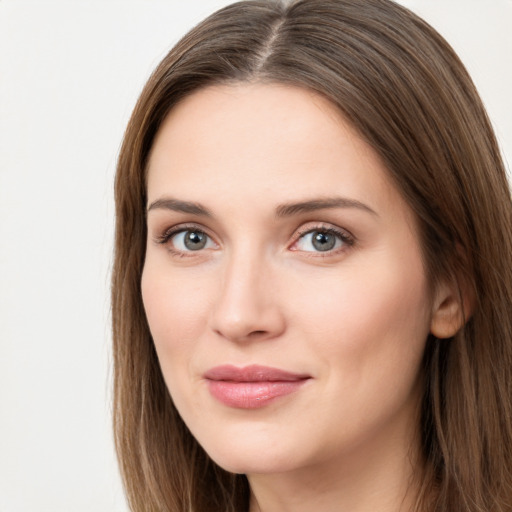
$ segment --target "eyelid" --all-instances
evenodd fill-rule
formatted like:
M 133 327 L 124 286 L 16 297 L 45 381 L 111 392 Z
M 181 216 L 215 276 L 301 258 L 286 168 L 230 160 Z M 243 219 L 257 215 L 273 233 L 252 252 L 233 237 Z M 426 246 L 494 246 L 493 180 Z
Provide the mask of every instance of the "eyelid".
M 289 250 L 300 252 L 312 257 L 328 257 L 346 251 L 355 244 L 356 238 L 346 229 L 327 222 L 315 222 L 311 221 L 298 228 L 292 236 L 292 240 L 288 247 Z M 180 256 L 192 256 L 202 252 L 204 250 L 192 251 L 182 251 L 170 246 L 169 242 L 173 236 L 184 231 L 198 231 L 204 233 L 218 248 L 220 245 L 211 233 L 209 229 L 200 224 L 191 222 L 183 222 L 169 227 L 160 231 L 160 233 L 153 236 L 154 242 L 160 245 L 169 245 L 168 250 Z M 331 233 L 340 238 L 343 243 L 342 247 L 326 251 L 304 251 L 292 248 L 302 237 L 315 231 Z
M 164 229 L 160 234 L 156 234 L 153 238 L 155 243 L 163 245 L 169 244 L 172 237 L 184 231 L 194 231 L 203 233 L 218 247 L 219 245 L 214 236 L 212 236 L 208 229 L 199 224 L 193 223 L 180 223 Z M 169 251 L 181 254 L 185 254 L 197 252 L 201 252 L 201 250 L 197 251 L 181 251 L 169 246 Z
M 288 249 L 294 251 L 307 253 L 308 256 L 317 257 L 326 257 L 346 251 L 355 244 L 356 238 L 349 231 L 344 228 L 341 228 L 333 224 L 322 222 L 317 223 L 311 222 L 302 226 L 294 233 L 292 242 Z M 343 246 L 339 248 L 323 252 L 321 251 L 301 251 L 298 249 L 293 249 L 293 246 L 297 244 L 299 240 L 306 235 L 315 231 L 331 233 L 340 238 L 343 242 Z

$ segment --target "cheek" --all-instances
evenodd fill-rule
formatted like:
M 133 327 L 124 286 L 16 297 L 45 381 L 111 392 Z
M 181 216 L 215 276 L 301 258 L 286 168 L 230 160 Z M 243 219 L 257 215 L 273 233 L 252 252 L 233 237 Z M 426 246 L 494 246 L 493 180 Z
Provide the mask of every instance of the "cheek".
M 364 339 L 376 341 L 393 338 L 397 348 L 403 348 L 400 342 L 412 342 L 418 338 L 423 339 L 425 328 L 428 323 L 428 307 L 422 273 L 405 275 L 400 269 L 388 268 L 386 273 L 380 273 L 376 270 L 368 271 L 358 280 L 347 284 L 347 292 L 348 296 L 340 301 L 340 315 L 346 319 L 346 325 L 358 330 L 360 334 Z
M 142 276 L 141 285 L 142 296 L 147 319 L 164 380 L 178 410 L 183 411 L 200 407 L 198 400 L 198 382 L 193 378 L 192 365 L 194 355 L 198 349 L 198 340 L 203 340 L 211 303 L 209 289 L 204 279 L 200 276 L 192 277 L 185 272 L 186 278 L 182 274 L 170 271 L 168 264 L 159 264 L 150 258 L 146 263 Z
M 430 321 L 430 304 L 421 259 L 413 256 L 406 261 L 394 254 L 375 254 L 352 265 L 347 265 L 340 274 L 308 287 L 309 291 L 307 295 L 299 290 L 291 290 L 290 297 L 297 297 L 296 320 L 307 334 L 307 339 L 315 340 L 317 352 L 324 360 L 325 365 L 331 368 L 334 360 L 340 368 L 339 375 L 352 376 L 346 380 L 361 387 L 369 386 L 381 379 L 398 380 L 403 377 L 410 382 L 417 373 L 428 334 Z
M 162 266 L 154 265 L 150 261 L 146 263 L 142 276 L 141 285 L 143 302 L 150 329 L 157 348 L 160 343 L 171 344 L 175 349 L 184 348 L 190 345 L 190 341 L 196 339 L 205 326 L 205 320 L 210 304 L 209 295 L 203 279 L 193 277 L 181 278 Z
M 301 338 L 305 340 L 308 355 L 318 364 L 315 368 L 321 376 L 322 393 L 318 393 L 314 406 L 319 411 L 317 419 L 310 419 L 321 431 L 323 436 L 337 442 L 344 439 L 350 447 L 379 434 L 383 426 L 410 415 L 418 402 L 420 390 L 418 377 L 429 328 L 429 303 L 423 269 L 414 259 L 405 267 L 381 256 L 371 264 L 352 265 L 334 279 L 326 280 L 323 287 L 315 287 L 316 293 L 309 293 L 308 299 L 297 302 L 296 323 L 301 326 Z M 296 289 L 289 297 L 301 295 Z
M 193 359 L 198 349 L 209 351 L 208 345 L 201 345 L 201 340 L 205 339 L 204 333 L 208 325 L 207 321 L 211 305 L 209 287 L 203 276 L 192 276 L 186 273 L 171 272 L 168 265 L 154 265 L 148 260 L 143 272 L 141 284 L 143 301 L 150 330 L 164 379 L 176 405 L 181 410 L 188 405 L 194 407 L 197 383 L 195 378 L 191 379 Z M 183 391 L 193 386 L 187 393 Z

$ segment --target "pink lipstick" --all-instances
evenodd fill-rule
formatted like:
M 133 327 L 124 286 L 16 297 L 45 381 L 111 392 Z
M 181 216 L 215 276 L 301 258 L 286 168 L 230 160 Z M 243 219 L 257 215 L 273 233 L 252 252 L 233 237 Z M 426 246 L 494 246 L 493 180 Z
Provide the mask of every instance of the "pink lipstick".
M 311 378 L 309 375 L 292 373 L 280 369 L 256 365 L 248 366 L 241 368 L 230 365 L 225 365 L 211 368 L 203 375 L 208 384 L 209 390 L 212 396 L 227 406 L 244 409 L 253 409 L 262 407 L 275 400 L 299 389 L 305 382 Z

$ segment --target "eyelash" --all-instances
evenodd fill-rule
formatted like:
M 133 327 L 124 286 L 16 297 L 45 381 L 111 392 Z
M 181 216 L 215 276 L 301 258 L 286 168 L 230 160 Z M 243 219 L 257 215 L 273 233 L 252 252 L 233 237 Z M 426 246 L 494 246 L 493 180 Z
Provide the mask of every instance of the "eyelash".
M 301 251 L 309 257 L 321 257 L 325 258 L 345 251 L 354 245 L 356 240 L 351 234 L 344 230 L 338 229 L 331 225 L 319 224 L 309 225 L 298 230 L 290 247 L 292 247 L 308 234 L 316 232 L 334 236 L 341 240 L 343 246 L 336 249 L 324 251 L 325 253 L 321 251 Z M 181 224 L 165 230 L 162 234 L 155 237 L 155 243 L 162 245 L 168 245 L 168 250 L 174 255 L 180 257 L 187 257 L 194 256 L 194 252 L 201 252 L 201 250 L 195 251 L 181 251 L 174 248 L 169 242 L 177 234 L 189 231 L 203 234 L 213 241 L 213 238 L 200 226 L 193 224 Z M 293 251 L 299 251 L 296 249 L 289 249 Z
M 194 256 L 194 251 L 181 251 L 176 249 L 169 243 L 172 238 L 177 234 L 185 232 L 190 231 L 203 234 L 212 240 L 214 239 L 202 228 L 197 225 L 193 224 L 179 224 L 181 225 L 174 226 L 166 230 L 160 235 L 155 238 L 156 244 L 167 245 L 168 250 L 174 255 L 180 257 L 185 257 Z
M 309 225 L 300 229 L 299 230 L 292 244 L 292 246 L 296 244 L 304 237 L 308 234 L 316 232 L 329 235 L 332 235 L 340 239 L 343 245 L 336 249 L 329 250 L 324 252 L 320 251 L 303 251 L 308 256 L 306 257 L 326 258 L 346 251 L 355 244 L 355 238 L 345 230 L 340 229 L 333 226 L 320 223 L 316 225 Z

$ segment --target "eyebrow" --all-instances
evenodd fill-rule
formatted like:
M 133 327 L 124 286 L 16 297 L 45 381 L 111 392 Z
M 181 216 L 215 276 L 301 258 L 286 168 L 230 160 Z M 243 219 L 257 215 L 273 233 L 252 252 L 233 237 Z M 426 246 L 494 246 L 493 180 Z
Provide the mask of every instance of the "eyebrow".
M 278 206 L 276 210 L 276 217 L 285 217 L 312 212 L 323 209 L 346 208 L 354 208 L 362 210 L 378 217 L 378 215 L 374 210 L 367 205 L 357 200 L 341 197 L 332 197 L 328 198 L 315 199 L 294 203 L 289 203 Z
M 155 201 L 150 204 L 147 209 L 147 212 L 157 209 L 164 209 L 184 213 L 208 217 L 212 217 L 211 212 L 205 207 L 199 203 L 179 200 L 171 198 L 163 198 Z
M 346 208 L 354 208 L 362 210 L 376 216 L 379 216 L 374 210 L 367 205 L 357 200 L 341 197 L 333 197 L 329 198 L 321 198 L 292 203 L 287 203 L 280 205 L 276 208 L 276 217 L 280 218 L 285 217 L 312 212 L 323 209 Z M 171 198 L 161 198 L 151 203 L 147 208 L 147 212 L 157 209 L 164 209 L 184 213 L 207 217 L 213 217 L 212 213 L 204 206 L 200 203 L 180 200 Z

